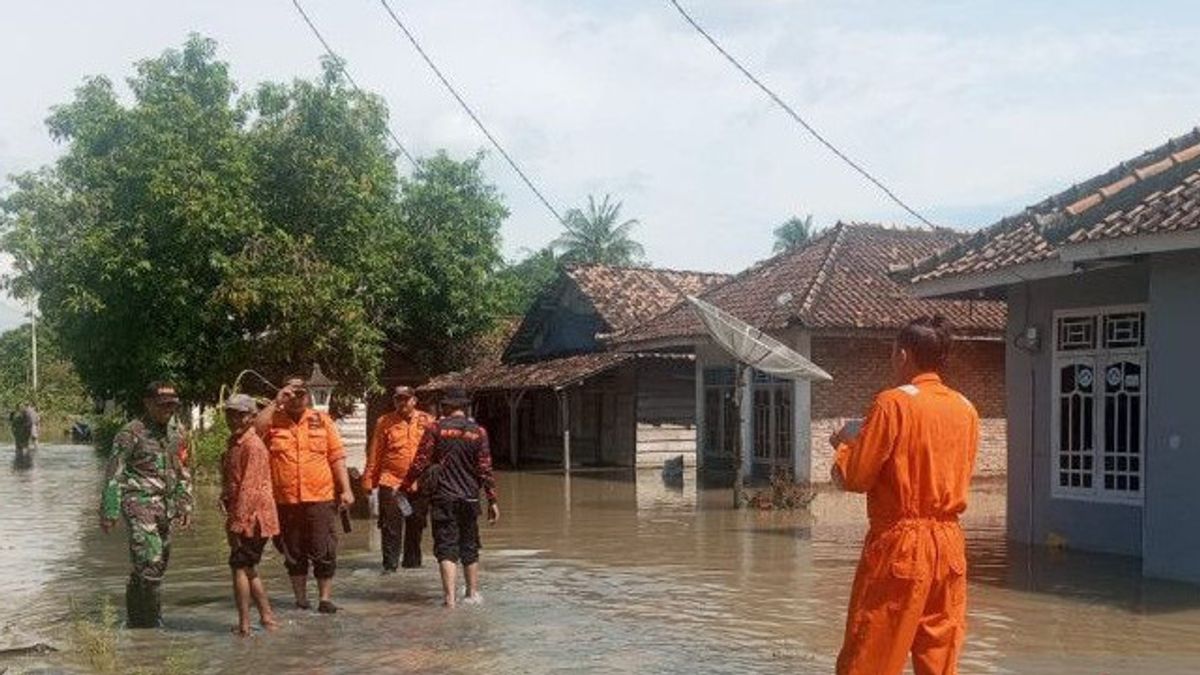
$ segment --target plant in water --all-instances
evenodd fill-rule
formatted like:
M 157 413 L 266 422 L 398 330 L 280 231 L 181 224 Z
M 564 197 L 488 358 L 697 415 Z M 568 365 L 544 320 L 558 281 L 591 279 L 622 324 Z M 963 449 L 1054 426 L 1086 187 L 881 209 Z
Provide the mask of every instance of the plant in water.
M 772 469 L 769 486 L 755 493 L 749 502 L 752 507 L 762 510 L 793 510 L 805 508 L 811 503 L 815 496 L 815 491 L 807 485 L 796 482 L 790 468 L 776 467 Z
M 81 664 L 88 667 L 94 672 L 107 673 L 121 672 L 117 650 L 119 621 L 117 611 L 109 598 L 105 597 L 100 600 L 96 609 L 91 612 L 85 611 L 72 599 L 70 603 L 72 622 L 72 640 L 74 652 Z

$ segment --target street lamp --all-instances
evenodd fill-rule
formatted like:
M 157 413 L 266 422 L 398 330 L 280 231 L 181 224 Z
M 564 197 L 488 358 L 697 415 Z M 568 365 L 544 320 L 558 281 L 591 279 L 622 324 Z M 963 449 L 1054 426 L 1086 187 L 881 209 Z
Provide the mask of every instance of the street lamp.
M 332 392 L 337 383 L 323 374 L 319 365 L 314 363 L 312 372 L 306 384 L 306 386 L 311 396 L 313 407 L 317 410 L 328 413 Z

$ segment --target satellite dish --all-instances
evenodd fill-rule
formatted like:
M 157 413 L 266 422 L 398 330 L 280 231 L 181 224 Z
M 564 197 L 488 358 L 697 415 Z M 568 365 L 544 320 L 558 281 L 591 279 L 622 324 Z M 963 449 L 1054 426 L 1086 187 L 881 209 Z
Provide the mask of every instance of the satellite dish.
M 809 380 L 828 381 L 833 379 L 828 373 L 802 355 L 757 328 L 709 303 L 692 296 L 687 296 L 687 300 L 691 303 L 714 341 L 740 362 L 759 371 L 777 377 L 790 380 Z

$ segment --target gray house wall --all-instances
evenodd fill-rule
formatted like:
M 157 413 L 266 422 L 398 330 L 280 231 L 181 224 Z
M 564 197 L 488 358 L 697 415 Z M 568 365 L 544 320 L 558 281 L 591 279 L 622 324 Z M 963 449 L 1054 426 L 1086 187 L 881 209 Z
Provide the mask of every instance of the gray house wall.
M 1148 300 L 1150 264 L 1144 263 L 1015 285 L 1008 287 L 1008 345 L 1006 355 L 1007 415 L 1009 448 L 1007 518 L 1009 538 L 1038 545 L 1058 541 L 1075 548 L 1130 555 L 1141 555 L 1143 507 L 1051 497 L 1051 409 L 1053 372 L 1053 314 L 1056 310 L 1142 303 Z M 1024 334 L 1027 326 L 1035 326 L 1040 330 L 1042 346 L 1033 354 L 1016 347 L 1015 340 Z M 1148 380 L 1151 393 L 1160 386 L 1161 372 L 1150 363 Z M 1157 308 L 1150 308 L 1151 318 L 1163 313 Z M 1151 353 L 1150 360 L 1159 362 L 1159 356 Z
M 1196 387 L 1200 380 L 1200 250 L 1152 256 L 1149 283 L 1150 311 L 1148 315 L 1149 373 L 1145 521 L 1143 552 L 1144 572 L 1151 576 L 1175 578 L 1200 583 L 1200 531 L 1194 516 L 1200 508 L 1200 399 Z

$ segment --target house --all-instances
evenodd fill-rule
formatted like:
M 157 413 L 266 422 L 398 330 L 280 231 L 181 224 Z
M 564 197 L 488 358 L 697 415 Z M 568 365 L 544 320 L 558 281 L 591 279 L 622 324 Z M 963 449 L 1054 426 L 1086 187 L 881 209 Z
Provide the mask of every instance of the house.
M 630 330 L 681 303 L 687 295 L 701 293 L 728 277 L 719 274 L 590 264 L 566 267 L 522 319 L 502 354 L 461 372 L 439 376 L 419 388 L 424 391 L 436 391 L 457 383 L 472 392 L 474 414 L 491 432 L 493 455 L 512 466 L 542 463 L 603 466 L 660 466 L 667 459 L 683 455 L 687 464 L 695 464 L 696 435 L 692 401 L 694 369 L 691 354 L 607 350 L 603 336 Z
M 922 297 L 1007 299 L 1008 534 L 1014 540 L 1033 543 L 1052 541 L 1083 549 L 1140 556 L 1145 574 L 1200 582 L 1200 530 L 1191 518 L 1200 508 L 1200 406 L 1194 388 L 1200 379 L 1200 130 L 1195 130 L 1005 219 L 938 254 L 898 270 Z
M 928 256 L 962 240 L 965 235 L 946 229 L 906 229 L 867 224 L 838 223 L 806 244 L 769 259 L 706 291 L 700 297 L 776 337 L 830 373 L 834 381 L 821 383 L 783 381 L 748 371 L 740 421 L 733 405 L 735 369 L 732 359 L 709 339 L 702 324 L 689 305 L 682 305 L 610 339 L 617 349 L 645 354 L 657 351 L 694 353 L 695 391 L 690 398 L 700 433 L 699 463 L 706 468 L 731 468 L 734 440 L 740 432 L 746 473 L 764 476 L 774 467 L 789 467 L 800 481 L 827 481 L 832 458 L 827 439 L 845 418 L 861 417 L 877 392 L 889 385 L 891 344 L 898 329 L 910 319 L 923 314 L 940 313 L 952 321 L 958 338 L 947 380 L 973 400 L 983 419 L 983 450 L 977 464 L 981 473 L 1002 473 L 1005 449 L 1003 303 L 992 300 L 929 300 L 916 298 L 888 274 L 893 264 Z

